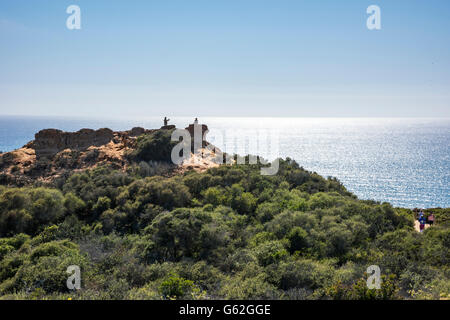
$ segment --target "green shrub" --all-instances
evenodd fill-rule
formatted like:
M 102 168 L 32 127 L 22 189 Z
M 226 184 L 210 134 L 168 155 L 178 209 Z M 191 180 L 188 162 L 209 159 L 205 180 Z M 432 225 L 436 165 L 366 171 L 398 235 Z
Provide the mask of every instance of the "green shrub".
M 194 285 L 193 281 L 182 278 L 172 274 L 169 278 L 163 281 L 160 286 L 159 289 L 160 294 L 166 299 L 177 299 L 185 297 L 189 292 L 193 289 Z
M 333 178 L 324 179 L 318 175 L 304 170 L 292 159 L 280 160 L 280 170 L 275 176 L 261 176 L 258 165 L 228 165 L 212 168 L 202 173 L 190 171 L 175 176 L 151 167 L 162 163 L 152 160 L 140 165 L 132 163 L 125 172 L 101 167 L 60 177 L 54 184 L 36 183 L 47 187 L 0 187 L 0 299 L 215 299 L 446 299 L 450 296 L 448 271 L 450 246 L 448 209 L 432 209 L 437 219 L 436 224 L 422 233 L 415 232 L 413 210 L 398 208 L 368 200 L 359 200 Z M 147 157 L 156 155 L 151 150 L 170 136 L 166 133 L 144 137 L 138 142 L 140 155 Z M 384 281 L 380 290 L 367 289 L 365 272 L 368 265 L 380 265 Z M 70 293 L 66 287 L 68 265 L 80 265 L 82 273 L 82 290 Z M 51 190 L 50 185 L 59 187 Z
M 256 256 L 259 262 L 262 266 L 266 266 L 270 264 L 277 263 L 281 261 L 287 257 L 288 253 L 283 244 L 279 241 L 268 241 L 261 244 L 256 248 L 255 247 L 256 252 Z
M 174 130 L 158 130 L 148 134 L 141 135 L 137 140 L 136 147 L 130 154 L 130 158 L 136 161 L 152 161 L 150 160 L 160 161 L 171 162 L 171 154 L 172 150 L 178 142 L 171 141 L 171 135 Z
M 294 227 L 290 232 L 287 237 L 289 241 L 289 249 L 290 253 L 293 253 L 297 251 L 300 251 L 308 247 L 308 235 L 306 231 L 300 227 Z

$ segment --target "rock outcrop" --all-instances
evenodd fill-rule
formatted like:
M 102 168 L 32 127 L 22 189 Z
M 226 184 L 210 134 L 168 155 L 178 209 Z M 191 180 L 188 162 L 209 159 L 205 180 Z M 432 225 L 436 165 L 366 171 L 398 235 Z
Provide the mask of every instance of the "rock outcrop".
M 151 131 L 152 130 L 147 130 L 141 127 L 135 127 L 128 131 L 126 132 L 132 137 L 137 137 L 141 135 Z
M 174 125 L 164 125 L 166 126 L 162 126 L 161 129 L 164 130 L 173 130 L 177 127 Z
M 137 148 L 138 137 L 144 134 L 153 133 L 158 129 L 152 130 L 136 127 L 127 131 L 115 131 L 105 128 L 97 130 L 87 129 L 82 129 L 76 132 L 66 132 L 55 129 L 48 129 L 42 130 L 35 134 L 35 139 L 20 149 L 0 154 L 0 185 L 9 185 L 22 186 L 37 182 L 51 182 L 60 177 L 66 177 L 75 172 L 91 169 L 100 166 L 107 165 L 119 170 L 126 170 L 135 163 L 129 155 Z M 214 161 L 214 152 L 203 149 L 192 153 L 190 158 L 176 169 L 182 171 L 189 170 L 203 171 L 218 165 Z M 207 129 L 206 125 L 199 125 L 203 138 Z M 190 125 L 187 129 L 194 138 L 194 125 Z M 176 126 L 166 126 L 158 130 L 170 130 Z M 210 144 L 203 140 L 201 148 L 204 148 Z M 198 151 L 203 155 L 199 156 Z
M 76 151 L 82 151 L 92 146 L 98 147 L 109 143 L 114 137 L 114 132 L 110 129 L 105 128 L 97 130 L 87 129 L 82 129 L 76 132 L 65 132 L 55 129 L 48 129 L 42 130 L 35 134 L 35 139 L 30 147 L 35 150 L 36 156 L 38 159 L 42 157 L 50 158 L 62 151 L 68 149 Z
M 45 181 L 51 181 L 60 176 L 76 171 L 90 169 L 100 165 L 108 164 L 116 168 L 125 170 L 130 163 L 127 157 L 127 152 L 133 149 L 138 136 L 155 131 L 137 127 L 127 131 L 115 131 L 105 128 L 97 130 L 87 129 L 82 129 L 76 132 L 66 132 L 55 129 L 48 129 L 42 130 L 35 134 L 35 139 L 19 149 L 9 152 L 0 154 L 0 184 L 24 185 L 36 180 Z

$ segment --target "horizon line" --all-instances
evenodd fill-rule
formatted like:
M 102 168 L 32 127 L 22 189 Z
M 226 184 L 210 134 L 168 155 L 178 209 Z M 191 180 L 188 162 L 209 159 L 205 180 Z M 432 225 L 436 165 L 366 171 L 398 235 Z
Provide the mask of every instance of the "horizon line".
M 165 116 L 179 118 L 255 118 L 260 119 L 283 118 L 308 118 L 315 119 L 319 118 L 328 119 L 450 119 L 450 116 L 438 117 L 440 116 L 370 116 L 372 115 L 364 116 L 309 116 L 307 115 L 303 116 L 291 115 L 255 116 L 244 115 L 238 116 L 222 116 L 218 115 L 214 116 L 210 115 L 172 115 L 168 114 L 164 114 L 153 116 L 147 116 L 139 115 L 122 117 L 124 116 L 97 116 L 63 115 L 38 115 L 30 114 L 32 115 L 14 114 L 0 114 L 0 117 L 10 117 L 49 118 L 69 118 L 79 120 L 99 120 L 103 119 L 108 120 L 135 120 L 154 119 L 158 119 Z

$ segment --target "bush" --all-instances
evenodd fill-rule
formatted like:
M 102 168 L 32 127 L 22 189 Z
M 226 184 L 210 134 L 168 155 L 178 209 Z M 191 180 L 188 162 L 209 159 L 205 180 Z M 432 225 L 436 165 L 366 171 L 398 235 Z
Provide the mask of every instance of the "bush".
M 294 227 L 290 232 L 287 237 L 289 241 L 289 249 L 290 253 L 293 253 L 297 251 L 300 251 L 308 247 L 308 235 L 306 231 L 300 227 Z
M 174 130 L 157 130 L 157 131 L 147 134 L 142 135 L 138 137 L 135 150 L 130 153 L 130 158 L 138 162 L 143 161 L 147 162 L 152 160 L 157 161 L 171 162 L 171 155 L 172 149 L 176 146 L 178 142 L 171 141 L 171 135 Z
M 153 254 L 157 260 L 167 259 L 176 261 L 184 257 L 199 259 L 207 257 L 218 247 L 227 243 L 227 229 L 224 225 L 219 229 L 213 213 L 203 211 L 199 209 L 177 209 L 171 212 L 163 212 L 155 218 L 151 226 L 145 229 L 150 236 L 154 244 Z
M 288 253 L 283 244 L 279 241 L 268 241 L 259 245 L 255 250 L 258 261 L 262 266 L 266 266 L 270 264 L 277 263 L 287 257 Z
M 35 234 L 39 229 L 51 224 L 55 223 L 62 218 L 65 213 L 65 209 L 63 205 L 64 198 L 60 191 L 52 189 L 40 188 L 12 188 L 8 189 L 4 189 L 0 196 L 0 236 L 11 236 L 20 233 Z
M 277 293 L 276 288 L 269 283 L 264 280 L 264 275 L 261 275 L 249 278 L 235 277 L 230 278 L 225 281 L 225 285 L 220 289 L 220 296 L 226 299 L 241 300 L 246 300 L 250 299 L 255 300 L 270 299 L 274 299 L 279 298 L 279 294 Z
M 72 265 L 78 265 L 83 271 L 87 264 L 87 260 L 79 251 L 78 246 L 66 240 L 62 241 L 56 241 L 42 244 L 33 249 L 29 255 L 12 257 L 10 262 L 5 265 L 6 272 L 2 277 L 11 279 L 11 281 L 5 281 L 0 290 L 4 293 L 10 293 L 14 291 L 42 289 L 45 293 L 56 292 L 67 292 L 68 290 L 66 283 L 68 276 L 66 272 L 67 268 Z
M 193 281 L 182 278 L 172 274 L 169 278 L 163 281 L 160 286 L 159 289 L 160 294 L 166 299 L 177 299 L 185 297 L 189 292 L 193 289 L 194 285 Z

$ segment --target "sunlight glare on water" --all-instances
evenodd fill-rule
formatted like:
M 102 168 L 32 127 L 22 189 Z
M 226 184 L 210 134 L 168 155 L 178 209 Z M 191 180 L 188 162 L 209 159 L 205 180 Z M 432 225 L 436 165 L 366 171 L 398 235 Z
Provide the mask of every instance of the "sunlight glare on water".
M 331 176 L 337 177 L 348 189 L 360 198 L 391 202 L 394 206 L 413 207 L 450 207 L 450 119 L 384 118 L 199 118 L 200 122 L 208 125 L 211 138 L 219 134 L 224 137 L 222 144 L 215 142 L 219 148 L 232 144 L 231 138 L 236 135 L 274 134 L 277 139 L 279 156 L 293 158 L 305 169 L 316 172 L 326 177 Z M 159 128 L 162 124 L 162 118 L 151 118 L 136 120 L 89 120 L 10 117 L 1 117 L 0 122 L 0 150 L 9 151 L 18 148 L 33 139 L 35 132 L 45 128 L 56 128 L 68 131 L 75 131 L 85 127 L 94 129 L 108 127 L 114 130 L 127 130 L 134 126 L 142 126 L 148 128 Z M 171 123 L 183 128 L 194 119 L 172 117 Z M 243 145 L 236 149 L 241 155 L 249 150 Z

